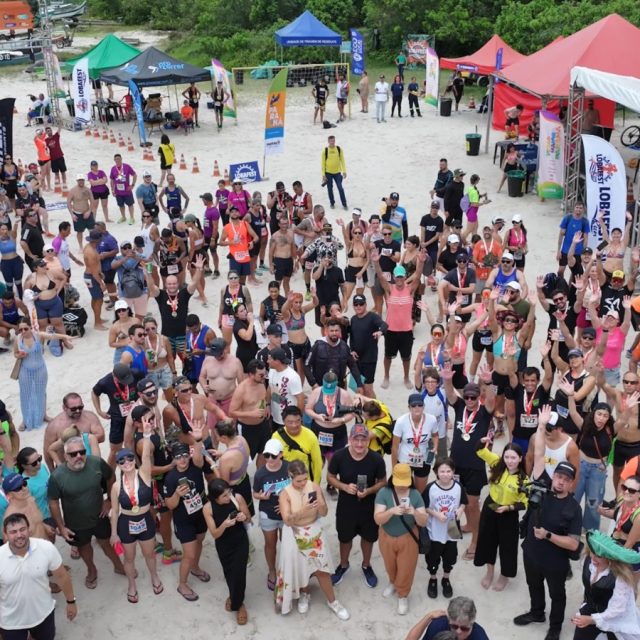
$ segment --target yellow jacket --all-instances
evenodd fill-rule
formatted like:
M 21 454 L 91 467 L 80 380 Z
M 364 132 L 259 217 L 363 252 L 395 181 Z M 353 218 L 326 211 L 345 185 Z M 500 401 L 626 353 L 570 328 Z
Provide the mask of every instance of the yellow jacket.
M 322 471 L 322 458 L 319 444 L 316 435 L 308 428 L 302 426 L 299 434 L 295 436 L 290 435 L 284 428 L 279 429 L 274 433 L 272 437 L 279 440 L 283 446 L 283 459 L 289 462 L 296 460 L 302 461 L 305 465 L 312 481 L 319 484 L 321 479 Z M 298 448 L 291 444 L 296 443 Z M 280 432 L 284 431 L 284 435 Z
M 512 474 L 505 470 L 497 483 L 489 483 L 489 493 L 492 500 L 500 506 L 509 506 L 518 503 L 523 503 L 526 507 L 527 503 L 527 496 L 522 491 L 517 474 Z M 476 453 L 479 457 L 487 463 L 490 467 L 494 467 L 500 460 L 501 457 L 486 448 L 481 448 Z
M 346 175 L 346 165 L 343 151 L 339 146 L 331 147 L 326 146 L 323 150 L 321 156 L 322 176 L 328 173 L 333 174 L 341 173 Z

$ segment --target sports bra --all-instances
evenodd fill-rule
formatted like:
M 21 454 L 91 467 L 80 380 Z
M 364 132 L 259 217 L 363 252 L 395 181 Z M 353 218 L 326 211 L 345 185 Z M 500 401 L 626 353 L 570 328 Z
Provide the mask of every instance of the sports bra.
M 0 240 L 0 255 L 16 253 L 17 249 L 17 245 L 16 241 L 11 238 L 8 238 L 4 240 Z
M 423 365 L 428 367 L 431 366 L 438 368 L 443 367 L 445 363 L 444 358 L 444 353 L 445 349 L 444 344 L 439 345 L 435 351 L 433 343 L 429 343 L 425 351 L 425 355 L 423 361 Z
M 51 290 L 55 289 L 56 286 L 54 282 L 49 277 L 48 280 L 48 285 L 46 289 L 44 290 Z M 42 292 L 43 290 L 38 287 L 34 282 L 33 286 L 31 288 L 32 291 L 37 294 Z
M 504 333 L 493 343 L 493 351 L 494 357 L 498 357 L 502 358 L 504 353 Z M 516 347 L 516 352 L 514 356 L 515 361 L 519 359 L 521 351 L 521 347 L 519 343 L 516 335 L 514 333 L 514 343 Z
M 152 490 L 142 479 L 138 473 L 136 476 L 134 483 L 134 490 L 136 491 L 137 505 L 139 507 L 145 507 L 151 504 L 152 498 Z M 118 502 L 122 509 L 131 510 L 133 507 L 129 494 L 125 491 L 123 478 L 121 478 L 120 485 L 120 491 L 118 497 Z
M 247 469 L 249 461 L 249 455 L 241 444 L 234 447 L 229 447 L 227 451 L 237 450 L 241 452 L 243 459 L 242 465 L 238 470 L 230 472 L 229 477 L 229 484 L 236 484 L 245 476 Z
M 348 252 L 347 255 L 348 258 L 365 258 L 366 256 L 366 250 L 363 245 L 362 248 L 362 253 L 359 255 L 354 255 L 354 244 L 352 243 L 351 247 Z
M 302 313 L 300 318 L 295 318 L 293 314 L 294 313 L 290 313 L 289 319 L 285 323 L 287 330 L 291 331 L 300 330 L 305 328 L 305 324 L 306 322 L 304 313 Z

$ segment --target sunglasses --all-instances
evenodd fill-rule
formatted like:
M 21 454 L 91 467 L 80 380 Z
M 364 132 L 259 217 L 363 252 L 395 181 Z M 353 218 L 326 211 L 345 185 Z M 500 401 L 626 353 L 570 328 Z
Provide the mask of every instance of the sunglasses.
M 366 303 L 364 302 L 354 302 L 353 305 L 354 307 L 365 306 Z
M 358 231 L 359 232 L 352 232 L 352 235 L 362 235 L 362 232 Z
M 142 332 L 144 333 L 137 333 L 136 332 L 135 337 L 139 338 L 144 337 L 147 335 L 146 332 Z
M 637 494 L 640 490 L 631 488 L 623 484 L 621 487 L 622 491 L 630 494 L 633 495 Z
M 464 625 L 460 625 L 453 623 L 450 622 L 449 625 L 450 629 L 454 631 L 461 631 L 465 633 L 470 631 L 472 627 Z
M 80 405 L 76 406 L 73 406 L 67 407 L 68 410 L 73 413 L 80 412 L 84 409 L 84 405 Z
M 229 279 L 227 280 L 231 281 L 235 281 L 239 280 L 239 277 L 237 276 L 231 276 L 227 278 Z
M 458 259 L 457 262 L 459 264 L 466 264 L 468 261 L 465 259 Z
M 116 313 L 128 312 L 128 308 L 124 309 L 118 309 L 117 308 Z
M 149 397 L 157 395 L 157 393 L 158 393 L 156 389 L 152 389 L 154 390 L 150 390 L 142 392 L 143 395 Z
M 436 331 L 431 334 L 433 338 L 434 337 L 443 337 L 444 333 L 442 332 Z
M 277 459 L 279 455 L 275 455 L 270 453 L 264 453 L 263 456 L 266 459 Z
M 477 396 L 466 395 L 462 397 L 465 401 L 470 400 L 476 400 L 477 398 Z
M 30 328 L 21 328 L 17 330 L 19 331 L 17 332 L 21 333 L 25 333 L 31 330 Z
M 382 235 L 385 236 L 390 236 L 393 234 L 389 232 L 383 232 Z
M 563 298 L 555 298 L 551 300 L 556 304 L 560 304 L 564 302 L 566 300 Z
M 623 384 L 636 384 L 639 382 L 636 380 L 627 380 L 623 379 Z
M 191 458 L 189 453 L 180 453 L 182 454 L 177 454 L 172 457 L 176 460 L 185 459 Z
M 145 214 L 141 216 L 143 217 L 141 218 L 150 218 L 153 216 Z
M 56 251 L 53 249 L 49 249 L 44 251 L 46 252 L 44 253 L 53 253 Z
M 127 456 L 123 456 L 119 461 L 118 459 L 118 465 L 122 465 L 126 462 L 133 462 L 135 458 L 134 457 L 133 455 L 125 455 Z
M 419 403 L 413 402 L 415 403 L 410 403 L 409 406 L 410 408 L 414 408 L 419 407 L 424 408 L 424 404 L 423 403 Z
M 178 389 L 177 392 L 180 393 L 187 393 L 191 391 L 192 390 L 190 386 L 189 388 Z
M 512 318 L 507 318 L 503 320 L 503 324 L 508 324 L 506 323 L 512 324 L 516 324 L 517 322 L 518 321 Z
M 66 454 L 73 458 L 86 455 L 86 449 L 81 449 L 79 450 L 66 452 L 68 453 Z
M 43 460 L 42 456 L 38 456 L 38 457 L 35 461 L 28 463 L 24 463 L 28 466 L 35 467 L 39 465 L 42 461 Z
M 592 336 L 590 335 L 584 335 L 583 333 L 582 339 L 585 340 L 593 340 L 596 339 Z
M 502 262 L 500 263 L 505 264 L 511 264 L 512 260 L 505 259 L 500 261 Z

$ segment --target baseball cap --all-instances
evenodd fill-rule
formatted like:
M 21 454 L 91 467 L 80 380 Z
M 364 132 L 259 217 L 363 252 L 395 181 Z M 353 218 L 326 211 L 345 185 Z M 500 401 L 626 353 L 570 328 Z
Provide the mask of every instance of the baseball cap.
M 130 249 L 132 248 L 132 244 L 130 240 L 125 240 L 120 243 L 120 248 L 123 249 Z
M 186 443 L 178 442 L 172 447 L 171 452 L 174 459 L 177 455 L 186 454 L 190 454 L 190 447 Z
M 363 295 L 358 294 L 354 296 L 353 300 L 353 304 L 355 305 L 359 305 L 366 304 L 366 297 Z
M 85 174 L 79 173 L 76 175 L 76 180 L 85 180 L 86 178 Z
M 466 173 L 460 168 L 458 168 L 454 170 L 454 177 L 457 177 L 466 175 Z
M 356 422 L 352 427 L 350 431 L 350 437 L 355 438 L 360 437 L 368 439 L 369 437 L 369 432 L 367 428 L 364 424 Z
M 389 197 L 390 199 L 399 200 L 400 197 L 398 192 L 391 192 Z
M 620 270 L 615 270 L 612 274 L 611 278 L 614 279 L 620 279 L 624 280 L 625 276 L 625 275 L 624 271 Z
M 394 486 L 407 487 L 411 486 L 412 476 L 411 472 L 411 468 L 408 464 L 402 463 L 397 463 L 393 468 L 392 477 Z
M 138 381 L 136 386 L 138 393 L 142 393 L 152 388 L 157 391 L 156 383 L 149 377 L 145 377 Z
M 408 400 L 408 406 L 424 406 L 424 400 L 421 394 L 419 393 L 413 393 L 409 395 Z
M 200 198 L 206 201 L 213 201 L 213 197 L 211 193 L 209 192 L 207 192 L 200 195 Z
M 21 474 L 15 473 L 11 473 L 5 477 L 2 483 L 2 488 L 5 493 L 14 492 L 21 490 L 25 486 L 27 485 L 27 481 L 25 479 Z
M 576 470 L 575 466 L 571 463 L 567 461 L 562 461 L 555 467 L 554 473 L 560 473 L 565 475 L 574 480 L 576 476 Z
M 396 277 L 406 277 L 407 273 L 405 268 L 401 265 L 396 265 L 393 271 L 393 275 Z
M 266 331 L 267 335 L 283 336 L 283 331 L 281 325 L 280 325 L 276 323 L 273 323 L 268 326 Z
M 583 329 L 582 334 L 583 338 L 585 335 L 593 337 L 594 339 L 596 336 L 596 330 L 592 327 L 587 327 Z
M 144 177 L 142 178 L 148 177 L 152 177 L 152 176 L 151 172 L 147 170 L 148 171 L 144 171 L 142 175 Z
M 135 379 L 129 365 L 122 363 L 116 363 L 113 368 L 113 374 L 117 379 L 121 383 L 129 385 L 134 383 Z
M 222 356 L 225 350 L 226 346 L 226 341 L 222 338 L 215 338 L 212 342 L 209 347 L 208 352 L 215 357 Z
M 269 351 L 269 355 L 273 360 L 277 360 L 284 364 L 288 364 L 289 360 L 284 349 L 278 347 Z
M 492 218 L 492 224 L 496 224 L 499 222 L 504 222 L 504 218 L 501 216 L 496 216 Z
M 435 200 L 431 202 L 430 208 L 435 209 L 440 209 L 440 203 L 437 201 Z
M 101 240 L 102 238 L 102 234 L 99 230 L 95 229 L 92 229 L 87 237 L 86 235 L 84 239 L 90 242 L 97 242 Z
M 272 438 L 266 442 L 264 447 L 263 452 L 264 453 L 270 454 L 275 456 L 283 452 L 283 448 L 281 443 L 278 439 Z
M 467 262 L 469 261 L 469 257 L 467 253 L 463 252 L 461 252 L 456 255 L 456 261 L 462 261 Z
M 196 222 L 197 219 L 195 215 L 190 213 L 191 214 L 186 214 L 183 219 L 184 222 Z
M 550 415 L 549 419 L 547 423 L 548 426 L 555 427 L 558 423 L 559 418 L 559 414 L 557 412 L 553 411 L 550 414 Z
M 512 217 L 512 222 L 522 223 L 522 216 L 519 214 L 514 214 Z
M 463 389 L 463 396 L 468 396 L 479 397 L 481 392 L 480 387 L 477 383 L 467 383 Z
M 115 302 L 114 309 L 116 311 L 122 309 L 128 309 L 128 303 L 124 300 L 118 300 Z
M 328 229 L 331 230 L 332 228 L 331 222 L 325 221 L 322 227 L 324 231 Z
M 43 246 L 43 252 L 54 251 L 56 251 L 51 243 L 49 243 Z
M 116 463 L 118 463 L 122 460 L 128 456 L 133 456 L 135 460 L 135 455 L 133 451 L 131 449 L 127 448 L 123 448 L 119 450 L 118 450 L 115 457 Z
M 362 214 L 362 210 L 359 208 L 353 208 L 351 212 L 353 214 L 351 215 L 361 216 Z
M 605 315 L 605 316 L 609 316 L 619 319 L 619 312 L 613 309 L 609 309 Z
M 583 357 L 583 353 L 580 349 L 574 348 L 575 349 L 570 349 L 568 353 L 568 358 L 577 357 Z
M 93 159 L 90 163 L 90 166 L 96 166 L 98 165 L 98 161 L 94 160 Z
M 507 284 L 506 287 L 517 291 L 521 291 L 521 285 L 516 281 L 512 281 Z
M 459 237 L 455 234 L 450 234 L 447 238 L 447 242 L 450 243 L 459 243 L 460 241 Z
M 514 258 L 513 254 L 508 251 L 504 251 L 502 255 L 502 259 L 510 260 L 513 261 L 514 259 Z

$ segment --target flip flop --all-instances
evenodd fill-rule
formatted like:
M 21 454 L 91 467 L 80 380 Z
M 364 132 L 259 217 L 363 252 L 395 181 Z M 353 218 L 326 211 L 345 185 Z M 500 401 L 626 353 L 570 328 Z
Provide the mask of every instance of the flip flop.
M 90 579 L 88 575 L 85 579 L 85 587 L 92 590 L 96 588 L 98 580 L 97 573 L 96 576 L 92 579 Z
M 269 576 L 267 578 L 267 584 L 268 588 L 270 591 L 274 591 L 275 589 L 276 583 L 276 579 Z
M 80 557 L 80 555 L 77 547 L 72 546 L 70 551 L 70 555 L 71 559 L 79 559 Z
M 474 560 L 475 555 L 475 551 L 471 552 L 467 549 L 464 553 L 463 555 L 463 559 L 469 561 Z
M 196 601 L 200 598 L 199 597 L 196 593 L 192 591 L 189 593 L 184 593 L 178 588 L 177 587 L 177 592 L 186 600 L 191 602 Z
M 135 594 L 131 594 L 127 593 L 127 599 L 129 603 L 134 604 L 138 603 L 139 599 L 137 591 Z
M 192 571 L 191 570 L 191 574 L 202 582 L 205 583 L 209 582 L 211 579 L 210 575 L 205 571 L 198 572 Z
M 157 584 L 159 585 L 153 585 L 152 583 L 152 588 L 155 595 L 158 595 L 162 593 L 164 589 L 164 587 L 162 583 Z

